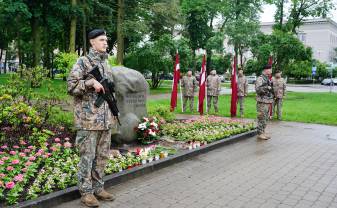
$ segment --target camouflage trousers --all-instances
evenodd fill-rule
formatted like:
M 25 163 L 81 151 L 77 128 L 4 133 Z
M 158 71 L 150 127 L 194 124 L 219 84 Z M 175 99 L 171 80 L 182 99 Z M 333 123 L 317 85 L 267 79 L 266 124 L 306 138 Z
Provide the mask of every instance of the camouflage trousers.
M 277 119 L 281 120 L 282 118 L 282 111 L 283 99 L 281 98 L 277 98 L 274 100 L 273 109 L 273 113 L 274 115 L 276 111 L 277 114 Z M 277 111 L 276 109 L 277 107 Z
M 111 130 L 93 131 L 81 130 L 77 132 L 76 140 L 76 144 L 79 150 L 80 157 L 80 161 L 78 165 L 78 184 L 79 190 L 81 194 L 88 193 L 99 193 L 104 187 L 103 177 L 104 175 L 104 170 L 106 166 L 109 154 L 110 147 L 111 141 Z
M 194 96 L 183 96 L 183 112 L 186 112 L 187 104 L 188 99 L 190 103 L 190 111 L 193 112 L 194 108 Z
M 265 103 L 257 102 L 257 132 L 259 135 L 265 133 L 265 129 L 266 127 L 268 119 L 269 121 L 270 104 Z
M 211 103 L 213 99 L 213 103 L 214 109 L 217 114 L 218 110 L 218 96 L 207 96 L 207 113 L 209 112 L 211 108 Z
M 240 116 L 242 117 L 244 114 L 244 96 L 238 96 L 238 102 L 240 106 Z

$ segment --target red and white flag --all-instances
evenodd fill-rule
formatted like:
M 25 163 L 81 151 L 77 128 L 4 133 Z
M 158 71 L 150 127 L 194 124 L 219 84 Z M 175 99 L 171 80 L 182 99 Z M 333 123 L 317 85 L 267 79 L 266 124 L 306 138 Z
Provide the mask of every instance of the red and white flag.
M 204 54 L 202 62 L 199 85 L 199 101 L 198 110 L 201 116 L 202 115 L 203 115 L 204 106 L 204 102 L 206 94 L 206 55 Z
M 176 54 L 176 59 L 174 67 L 174 73 L 172 89 L 171 97 L 170 110 L 173 112 L 177 105 L 177 103 L 178 85 L 180 77 L 180 70 L 179 57 L 178 50 Z
M 236 117 L 237 111 L 237 102 L 238 98 L 237 93 L 237 69 L 236 62 L 237 64 L 236 57 L 235 55 L 234 58 L 234 62 L 232 66 L 231 84 L 232 91 L 231 98 L 231 117 Z

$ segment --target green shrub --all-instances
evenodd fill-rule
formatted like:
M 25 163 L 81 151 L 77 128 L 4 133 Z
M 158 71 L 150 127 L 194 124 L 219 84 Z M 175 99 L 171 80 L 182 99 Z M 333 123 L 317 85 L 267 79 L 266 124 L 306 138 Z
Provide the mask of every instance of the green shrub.
M 15 128 L 17 128 L 20 126 L 25 124 L 31 126 L 37 126 L 41 124 L 41 118 L 36 110 L 32 107 L 23 102 L 17 102 L 19 103 L 14 103 L 11 105 L 1 105 L 2 109 L 0 109 L 0 124 L 6 124 L 11 126 Z
M 160 105 L 152 109 L 150 109 L 148 113 L 150 117 L 156 117 L 160 119 L 164 119 L 165 121 L 170 122 L 174 120 L 175 119 L 175 115 L 172 111 L 171 113 L 168 107 L 163 105 Z
M 78 57 L 79 56 L 75 53 L 58 53 L 55 59 L 55 65 L 57 68 L 57 69 L 61 70 L 61 72 L 63 80 L 66 80 L 66 78 L 69 74 L 69 73 L 73 66 L 75 64 Z

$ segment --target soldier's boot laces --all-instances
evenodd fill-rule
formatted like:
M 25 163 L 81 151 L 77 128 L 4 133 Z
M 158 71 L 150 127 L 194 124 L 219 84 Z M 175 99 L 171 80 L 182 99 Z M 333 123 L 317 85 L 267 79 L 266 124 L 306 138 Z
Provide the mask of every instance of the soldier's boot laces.
M 257 137 L 257 139 L 264 140 L 268 140 L 268 139 L 265 134 L 259 134 Z
M 95 193 L 95 194 L 99 200 L 100 199 L 106 201 L 114 201 L 115 199 L 114 195 L 110 193 L 106 192 L 108 191 L 103 190 L 98 193 Z
M 85 205 L 89 207 L 99 207 L 99 202 L 93 194 L 89 193 L 85 194 L 81 197 L 81 202 Z

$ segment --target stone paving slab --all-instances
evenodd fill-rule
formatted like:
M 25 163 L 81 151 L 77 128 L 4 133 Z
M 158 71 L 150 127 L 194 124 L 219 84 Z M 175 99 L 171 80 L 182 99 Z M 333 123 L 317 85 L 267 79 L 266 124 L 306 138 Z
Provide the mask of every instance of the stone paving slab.
M 238 142 L 196 157 L 192 159 L 160 170 L 147 175 L 110 188 L 109 190 L 117 196 L 116 202 L 102 202 L 100 207 L 105 208 L 188 208 L 228 208 L 255 208 L 304 208 L 313 207 L 322 208 L 326 207 L 337 208 L 337 127 L 311 124 L 306 124 L 287 122 L 273 122 L 267 129 L 273 137 L 270 141 L 257 141 L 253 139 Z M 58 208 L 66 208 L 83 207 L 78 199 L 70 202 L 59 205 Z

